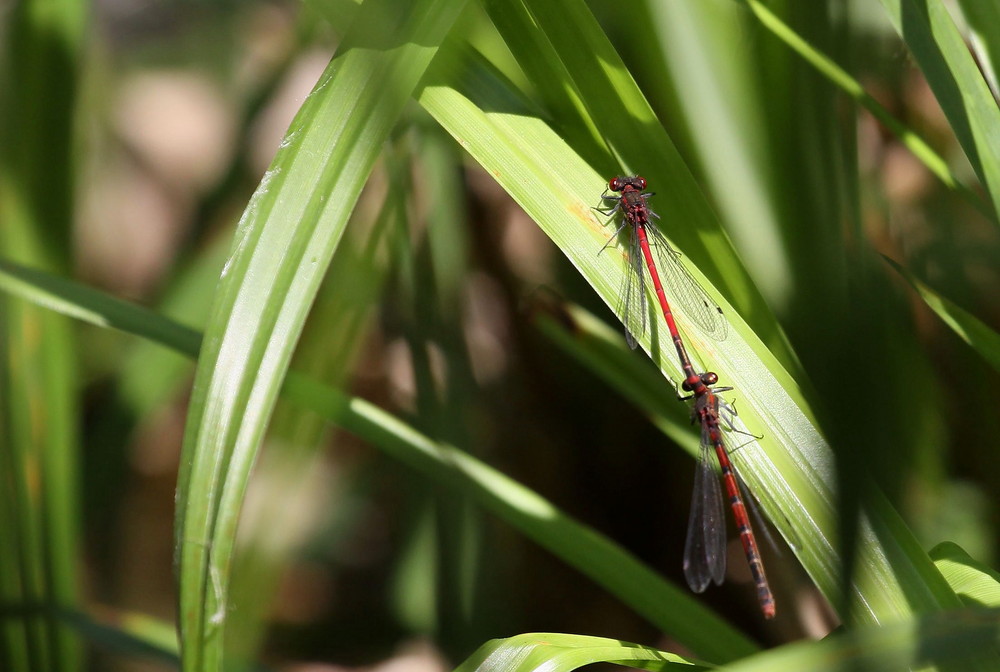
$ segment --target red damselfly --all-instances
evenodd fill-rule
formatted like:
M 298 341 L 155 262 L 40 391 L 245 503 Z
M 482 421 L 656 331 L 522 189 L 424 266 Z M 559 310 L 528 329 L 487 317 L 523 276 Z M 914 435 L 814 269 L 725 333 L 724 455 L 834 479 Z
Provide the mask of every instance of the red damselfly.
M 757 593 L 759 603 L 765 619 L 773 618 L 776 612 L 775 600 L 770 589 L 743 496 L 743 490 L 723 439 L 723 423 L 730 431 L 736 431 L 733 421 L 736 414 L 735 409 L 716 393 L 733 389 L 729 387 L 712 388 L 718 381 L 718 375 L 710 371 L 699 375 L 691 370 L 682 386 L 694 400 L 692 411 L 692 424 L 697 422 L 701 429 L 701 452 L 696 471 L 683 564 L 685 577 L 691 589 L 699 593 L 704 591 L 712 581 L 722 584 L 726 566 L 726 536 L 723 497 L 718 477 L 712 466 L 711 451 L 714 450 L 721 468 L 721 474 Z
M 624 221 L 604 247 L 609 245 L 625 227 L 629 227 L 628 257 L 630 270 L 626 273 L 621 293 L 623 297 L 622 314 L 629 346 L 635 348 L 638 339 L 645 333 L 648 308 L 645 285 L 644 259 L 673 341 L 679 343 L 680 336 L 669 304 L 661 284 L 660 272 L 664 277 L 673 297 L 683 309 L 685 314 L 704 333 L 720 341 L 725 339 L 729 327 L 720 308 L 689 273 L 680 260 L 680 254 L 666 240 L 652 220 L 659 216 L 649 208 L 646 201 L 653 193 L 644 191 L 647 183 L 643 177 L 618 176 L 610 180 L 602 198 L 616 201 L 612 207 L 595 209 L 609 217 L 620 211 Z M 622 195 L 610 195 L 608 190 Z

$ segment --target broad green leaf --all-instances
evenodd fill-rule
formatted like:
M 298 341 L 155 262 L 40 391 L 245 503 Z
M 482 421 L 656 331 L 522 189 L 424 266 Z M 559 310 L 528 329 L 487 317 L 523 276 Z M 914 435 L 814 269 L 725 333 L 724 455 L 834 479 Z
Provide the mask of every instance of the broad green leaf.
M 930 555 L 943 575 L 956 592 L 968 606 L 1000 607 L 1000 572 L 972 558 L 959 546 L 950 542 L 944 542 L 931 550 Z
M 660 671 L 684 671 L 691 672 L 710 668 L 671 653 L 619 640 L 588 636 L 554 633 L 527 633 L 504 639 L 492 640 L 482 646 L 457 668 L 454 672 L 558 672 L 575 670 L 583 666 L 601 662 L 612 663 L 636 669 Z

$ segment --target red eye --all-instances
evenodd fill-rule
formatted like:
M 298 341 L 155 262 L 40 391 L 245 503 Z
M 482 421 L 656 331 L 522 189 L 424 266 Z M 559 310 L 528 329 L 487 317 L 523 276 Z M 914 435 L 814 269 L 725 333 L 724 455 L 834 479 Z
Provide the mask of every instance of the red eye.
M 709 372 L 702 374 L 701 378 L 703 383 L 710 386 L 716 384 L 718 381 L 718 377 L 716 373 L 712 372 Z
M 640 190 L 644 190 L 647 184 L 645 178 L 637 175 L 634 179 Z
M 621 182 L 621 178 L 616 177 L 609 180 L 609 189 L 612 191 L 617 192 L 621 190 L 622 188 Z

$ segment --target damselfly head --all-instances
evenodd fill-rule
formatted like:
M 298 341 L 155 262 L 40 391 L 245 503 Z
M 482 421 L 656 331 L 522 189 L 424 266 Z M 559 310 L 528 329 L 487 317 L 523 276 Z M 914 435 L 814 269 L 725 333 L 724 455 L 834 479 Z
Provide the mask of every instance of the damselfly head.
M 638 176 L 628 177 L 630 176 L 619 176 L 609 180 L 609 189 L 614 192 L 618 192 L 622 191 L 629 186 L 636 190 L 641 191 L 645 189 L 647 183 L 644 177 Z
M 695 389 L 703 386 L 708 387 L 714 385 L 718 382 L 718 375 L 713 372 L 706 372 L 699 375 L 694 374 L 683 382 L 681 386 L 684 391 L 694 391 Z

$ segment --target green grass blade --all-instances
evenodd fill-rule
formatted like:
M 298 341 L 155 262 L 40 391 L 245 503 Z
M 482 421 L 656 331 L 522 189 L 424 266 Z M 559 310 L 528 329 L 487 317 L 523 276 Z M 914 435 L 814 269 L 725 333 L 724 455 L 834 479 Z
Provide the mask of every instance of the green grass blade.
M 382 145 L 417 82 L 465 2 L 432 0 L 411 3 L 371 0 L 365 4 L 364 20 L 355 22 L 323 76 L 296 116 L 278 153 L 247 208 L 236 235 L 235 251 L 225 267 L 199 365 L 187 422 L 178 491 L 176 536 L 180 594 L 180 626 L 184 669 L 202 671 L 222 669 L 228 590 L 235 531 L 248 478 L 304 319 L 356 201 Z
M 4 366 L 0 368 L 0 397 L 6 406 L 0 414 L 1 471 L 7 476 L 3 484 L 3 512 L 0 516 L 6 528 L 3 537 L 9 555 L 1 565 L 4 602 L 19 604 L 73 605 L 78 595 L 75 555 L 77 538 L 77 455 L 72 429 L 75 419 L 71 380 L 74 374 L 70 326 L 65 321 L 23 303 L 9 301 L 0 307 L 0 320 L 5 326 L 0 342 L 5 346 Z M 44 612 L 22 623 L 4 622 L 4 630 L 11 652 L 25 647 L 36 654 L 26 669 L 75 669 L 77 644 Z
M 703 608 L 690 592 L 673 587 L 615 543 L 567 515 L 542 497 L 460 450 L 436 442 L 363 400 L 353 398 L 292 371 L 282 391 L 289 400 L 313 411 L 376 446 L 435 482 L 463 493 L 613 593 L 627 605 L 685 645 L 718 661 L 735 660 L 756 650 L 754 643 Z M 68 280 L 36 272 L 30 274 L 32 278 L 46 277 L 43 288 L 26 280 L 26 270 L 8 263 L 0 263 L 0 289 L 99 325 L 109 325 L 146 337 L 195 358 L 200 335 L 140 306 L 118 300 Z
M 504 639 L 492 640 L 482 646 L 457 668 L 454 672 L 533 672 L 537 671 L 556 672 L 575 670 L 583 666 L 601 662 L 619 665 L 636 669 L 691 672 L 708 668 L 674 654 L 639 645 L 606 638 L 556 633 L 527 633 Z
M 0 564 L 0 600 L 15 604 L 44 605 L 47 609 L 20 622 L 4 621 L 0 631 L 0 667 L 19 670 L 71 671 L 83 667 L 78 638 L 50 616 L 56 608 L 74 609 L 79 598 L 80 514 L 76 389 L 78 384 L 73 326 L 62 317 L 9 297 L 0 303 L 0 473 L 0 521 L 5 558 Z M 69 267 L 74 209 L 75 123 L 79 74 L 86 21 L 86 4 L 72 0 L 33 1 L 12 4 L 5 12 L 0 45 L 0 89 L 0 255 L 52 269 Z
M 881 0 L 893 24 L 917 61 L 959 141 L 991 199 L 994 212 L 993 222 L 997 222 L 996 212 L 1000 204 L 1000 109 L 945 5 L 941 0 Z
M 327 443 L 330 427 L 326 420 L 298 404 L 279 403 L 269 428 L 267 446 L 254 470 L 255 504 L 241 519 L 240 542 L 233 572 L 232 600 L 239 605 L 227 627 L 227 653 L 237 661 L 253 661 L 267 630 L 269 611 L 283 572 L 293 560 L 293 554 L 305 546 L 305 536 L 315 531 L 312 524 L 324 511 L 340 503 L 315 476 L 326 472 L 321 467 L 326 454 L 319 448 Z M 385 239 L 403 231 L 393 220 L 399 213 L 399 208 L 384 207 L 360 251 L 356 236 L 348 231 L 324 280 L 296 351 L 293 366 L 338 387 L 355 360 L 373 304 L 381 294 L 386 265 L 384 258 Z M 355 289 L 349 293 L 342 290 L 346 285 Z M 370 228 L 366 226 L 353 230 L 358 233 Z
M 883 257 L 917 292 L 924 301 L 952 330 L 978 353 L 996 370 L 1000 372 L 1000 335 L 982 322 L 930 288 L 901 266 L 887 257 Z
M 197 358 L 202 335 L 195 330 L 171 320 L 164 320 L 155 312 L 147 308 L 126 303 L 98 290 L 37 269 L 31 268 L 0 259 L 0 288 L 11 294 L 54 312 L 101 327 L 114 329 L 146 339 L 182 353 L 190 358 Z

